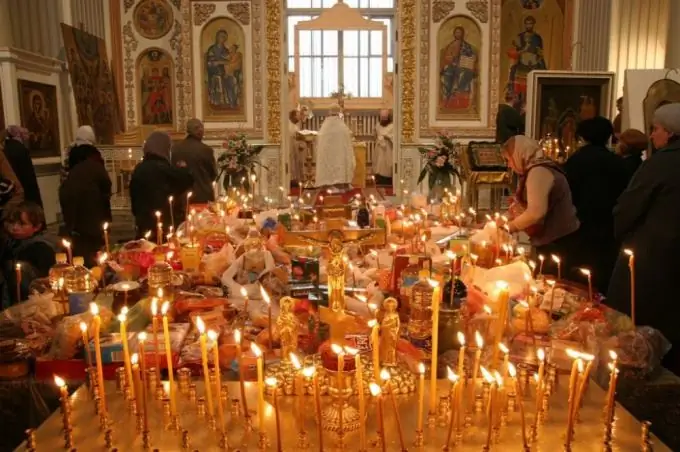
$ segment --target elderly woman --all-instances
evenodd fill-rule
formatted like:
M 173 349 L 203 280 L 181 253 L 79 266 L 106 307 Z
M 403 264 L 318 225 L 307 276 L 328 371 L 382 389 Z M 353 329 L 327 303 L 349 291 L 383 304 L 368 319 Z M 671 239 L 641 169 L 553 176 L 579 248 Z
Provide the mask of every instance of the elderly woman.
M 674 346 L 664 360 L 664 365 L 680 376 L 680 330 L 677 326 L 678 304 L 674 296 L 680 276 L 678 261 L 680 254 L 680 157 L 680 103 L 671 103 L 658 108 L 653 117 L 651 140 L 656 152 L 642 164 L 619 199 L 614 211 L 614 225 L 616 237 L 622 242 L 622 250 L 630 249 L 635 255 L 636 324 L 651 326 L 660 330 Z M 630 313 L 630 275 L 627 256 L 622 252 L 612 275 L 606 302 L 622 312 Z
M 572 267 L 580 264 L 574 253 L 578 252 L 577 235 L 579 224 L 567 179 L 561 169 L 551 160 L 543 158 L 542 150 L 537 141 L 522 135 L 511 137 L 503 146 L 502 154 L 511 170 L 520 177 L 514 203 L 510 209 L 511 220 L 508 225 L 511 232 L 523 231 L 528 235 L 536 253 L 547 257 L 554 253 L 562 259 L 563 276 L 568 277 Z M 553 264 L 548 257 L 546 266 Z
M 135 168 L 131 177 L 130 186 L 130 193 L 132 208 L 132 213 L 135 218 L 137 237 L 141 239 L 147 231 L 156 231 L 157 223 L 155 211 L 161 212 L 166 229 L 170 226 L 170 208 L 169 197 L 173 196 L 177 201 L 193 186 L 193 179 L 184 162 L 179 162 L 177 166 L 173 166 L 170 161 L 170 153 L 172 145 L 171 137 L 165 132 L 154 131 L 147 138 L 143 147 L 143 160 Z M 185 219 L 180 209 L 175 209 L 174 216 L 177 225 Z
M 628 129 L 620 134 L 616 149 L 616 153 L 623 159 L 623 166 L 626 173 L 627 181 L 630 181 L 642 163 L 642 159 L 643 153 L 647 150 L 649 143 L 647 136 L 642 132 L 636 129 Z

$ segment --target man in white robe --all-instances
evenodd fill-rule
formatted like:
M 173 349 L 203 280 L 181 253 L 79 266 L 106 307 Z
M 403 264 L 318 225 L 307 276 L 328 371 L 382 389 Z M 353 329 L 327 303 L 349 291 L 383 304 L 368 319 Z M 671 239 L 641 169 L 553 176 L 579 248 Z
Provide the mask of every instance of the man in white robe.
M 304 182 L 304 164 L 306 145 L 303 141 L 300 140 L 300 112 L 297 110 L 291 110 L 289 114 L 289 136 L 290 166 L 290 180 L 296 185 Z
M 316 187 L 339 186 L 351 185 L 356 164 L 355 159 L 351 131 L 346 125 L 341 115 L 341 107 L 336 104 L 330 108 L 329 115 L 324 121 L 317 136 L 316 149 L 316 172 L 315 183 Z
M 379 122 L 376 126 L 375 133 L 376 140 L 373 158 L 373 172 L 376 177 L 376 183 L 379 185 L 391 185 L 393 172 L 393 157 L 394 129 L 393 125 L 392 114 L 389 110 L 381 110 Z

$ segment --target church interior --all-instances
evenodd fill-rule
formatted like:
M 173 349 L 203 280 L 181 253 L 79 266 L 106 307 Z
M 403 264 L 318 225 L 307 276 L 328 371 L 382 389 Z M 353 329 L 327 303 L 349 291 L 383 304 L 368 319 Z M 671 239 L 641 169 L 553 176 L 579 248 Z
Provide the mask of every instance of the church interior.
M 52 266 L 45 275 L 52 325 L 41 330 L 32 318 L 42 299 L 33 300 L 19 257 L 1 258 L 10 276 L 0 281 L 0 289 L 37 306 L 5 315 L 0 311 L 0 411 L 23 413 L 14 420 L 0 450 L 42 450 L 41 444 L 64 442 L 68 450 L 680 450 L 680 336 L 664 318 L 676 308 L 650 299 L 673 298 L 672 252 L 680 250 L 671 212 L 667 225 L 645 228 L 654 213 L 673 204 L 655 198 L 662 189 L 650 168 L 672 187 L 675 141 L 680 136 L 680 41 L 672 37 L 673 18 L 680 18 L 680 0 L 0 0 L 0 145 L 9 156 L 15 129 L 34 167 L 45 231 L 60 236 Z M 85 233 L 63 234 L 76 207 L 63 209 L 70 152 L 81 144 L 83 126 L 89 126 L 110 183 L 110 216 L 90 243 L 102 253 L 82 258 Z M 215 153 L 205 207 L 197 190 L 173 186 L 157 207 L 134 201 L 134 193 L 154 190 L 154 178 L 139 182 L 140 165 L 163 151 L 174 170 L 192 163 L 174 155 L 199 126 L 200 141 Z M 15 357 L 16 327 L 22 342 L 48 336 L 30 358 Z M 633 140 L 642 140 L 636 164 L 626 179 L 623 163 Z M 32 362 L 20 377 L 5 375 L 4 364 Z M 18 408 L 11 394 L 30 394 L 31 408 Z M 585 158 L 582 150 L 594 145 L 607 153 Z M 167 150 L 149 151 L 168 135 Z M 602 202 L 606 219 L 589 206 Z M 0 193 L 7 179 L 0 161 Z M 668 244 L 660 251 L 650 237 Z

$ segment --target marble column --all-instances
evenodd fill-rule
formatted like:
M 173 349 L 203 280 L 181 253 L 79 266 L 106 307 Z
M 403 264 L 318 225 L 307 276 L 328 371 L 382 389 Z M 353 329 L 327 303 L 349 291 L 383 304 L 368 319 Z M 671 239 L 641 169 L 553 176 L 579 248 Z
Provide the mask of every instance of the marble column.
M 576 71 L 608 71 L 610 28 L 612 0 L 577 0 L 575 4 L 575 16 L 573 32 L 572 68 Z
M 667 53 L 666 49 L 671 8 L 671 3 L 677 3 L 677 0 L 613 0 L 611 13 L 608 69 L 617 73 L 616 90 L 617 96 L 623 95 L 624 71 L 628 69 L 657 69 L 664 68 Z

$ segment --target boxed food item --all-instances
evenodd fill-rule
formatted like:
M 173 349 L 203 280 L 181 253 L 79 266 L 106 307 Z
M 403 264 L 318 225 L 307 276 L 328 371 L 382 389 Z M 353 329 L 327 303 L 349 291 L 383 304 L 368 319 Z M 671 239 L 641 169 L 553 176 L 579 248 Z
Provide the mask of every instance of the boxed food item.
M 123 345 L 122 336 L 118 333 L 110 333 L 110 334 L 100 336 L 100 342 L 102 364 L 117 363 L 124 362 L 123 351 Z M 129 351 L 130 354 L 134 353 L 138 348 L 136 333 L 128 333 L 127 336 Z M 92 339 L 89 344 L 89 351 L 94 361 L 95 353 L 95 346 L 94 339 Z
M 158 344 L 158 356 L 160 368 L 167 368 L 167 359 L 164 335 L 161 323 L 159 321 L 157 339 L 154 337 L 151 324 L 146 330 L 147 334 L 147 339 L 144 344 L 145 358 L 146 362 L 155 367 L 156 351 L 156 344 Z M 172 358 L 174 367 L 179 361 L 179 357 L 182 346 L 189 331 L 191 325 L 188 323 L 172 323 L 168 326 Z

